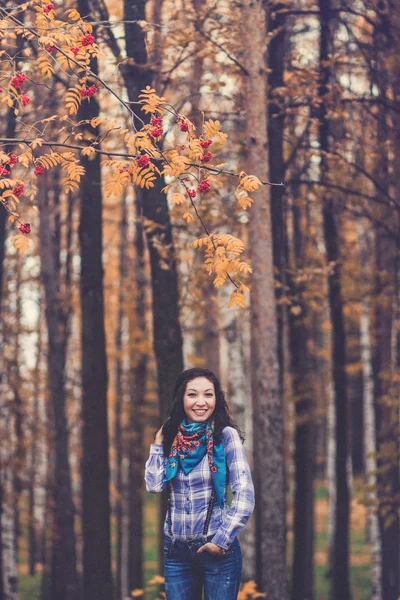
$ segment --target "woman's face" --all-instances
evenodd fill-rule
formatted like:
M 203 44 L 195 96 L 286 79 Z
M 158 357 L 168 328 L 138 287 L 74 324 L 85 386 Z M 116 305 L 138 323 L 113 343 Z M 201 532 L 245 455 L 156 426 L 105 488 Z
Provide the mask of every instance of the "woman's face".
M 183 400 L 184 410 L 187 422 L 192 423 L 201 423 L 206 421 L 210 418 L 214 411 L 216 403 L 214 384 L 204 377 L 197 377 L 187 383 Z

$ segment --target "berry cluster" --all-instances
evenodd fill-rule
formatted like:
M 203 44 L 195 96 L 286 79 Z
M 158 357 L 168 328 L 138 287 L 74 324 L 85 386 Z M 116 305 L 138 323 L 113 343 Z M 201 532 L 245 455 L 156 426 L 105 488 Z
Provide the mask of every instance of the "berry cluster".
M 207 148 L 212 144 L 212 140 L 210 139 L 206 140 L 204 140 L 200 141 L 200 146 L 203 148 Z
M 10 175 L 10 172 L 8 168 L 7 170 L 7 167 L 3 165 L 0 165 L 0 176 L 6 177 Z
M 38 176 L 44 173 L 45 169 L 43 165 L 39 163 L 40 164 L 37 164 L 34 170 L 34 175 Z
M 81 88 L 80 92 L 82 97 L 90 97 L 94 95 L 98 90 L 98 89 L 94 84 L 87 88 Z
M 191 198 L 195 198 L 196 196 L 196 191 L 192 189 L 188 190 L 187 189 L 188 196 Z
M 31 233 L 31 228 L 30 223 L 24 223 L 20 225 L 18 229 L 22 232 L 22 233 L 27 234 Z
M 141 155 L 136 161 L 137 166 L 142 167 L 146 167 L 149 165 L 150 161 L 150 159 L 148 155 Z
M 204 156 L 200 158 L 200 161 L 203 162 L 209 162 L 211 160 L 212 156 L 211 152 L 207 152 Z
M 159 126 L 157 126 L 150 130 L 150 134 L 155 138 L 161 137 L 163 133 L 163 128 Z
M 75 55 L 73 56 L 77 56 L 77 55 L 79 52 L 79 48 L 77 47 L 74 47 L 70 48 L 71 52 Z
M 198 191 L 201 192 L 206 192 L 210 190 L 211 188 L 210 182 L 206 179 L 204 179 L 199 183 L 198 187 Z
M 161 126 L 162 122 L 162 118 L 160 117 L 152 117 L 151 120 L 151 125 L 156 126 Z
M 50 3 L 48 4 L 43 8 L 43 12 L 47 14 L 52 10 L 54 9 L 54 4 Z
M 188 132 L 189 128 L 188 123 L 184 120 L 183 119 L 179 122 L 180 130 L 183 132 Z
M 27 94 L 23 92 L 21 95 L 21 102 L 24 107 L 30 102 L 30 98 Z
M 11 83 L 14 87 L 16 89 L 20 89 L 22 85 L 26 79 L 26 75 L 24 73 L 18 72 L 17 73 L 11 80 Z
M 10 166 L 14 166 L 17 162 L 17 156 L 15 154 L 11 154 L 9 160 L 8 159 L 8 163 Z
M 22 195 L 24 191 L 24 184 L 22 183 L 18 184 L 16 184 L 13 188 L 13 194 L 18 197 Z
M 51 53 L 56 51 L 56 50 L 55 46 L 50 46 L 47 48 L 47 52 Z
M 95 40 L 94 36 L 90 34 L 87 34 L 82 38 L 81 42 L 82 46 L 87 46 L 92 45 L 95 41 Z

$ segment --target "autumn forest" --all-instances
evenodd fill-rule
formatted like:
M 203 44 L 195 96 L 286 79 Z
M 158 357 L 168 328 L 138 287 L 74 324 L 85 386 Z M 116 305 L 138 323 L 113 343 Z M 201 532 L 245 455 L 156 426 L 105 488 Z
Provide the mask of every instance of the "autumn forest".
M 255 485 L 256 509 L 239 537 L 244 559 L 239 600 L 398 600 L 400 593 L 400 477 L 399 473 L 400 365 L 400 0 L 60 0 L 2 0 L 0 10 L 0 600 L 153 600 L 164 598 L 162 538 L 167 496 L 146 492 L 143 470 L 155 433 L 167 417 L 175 380 L 185 367 L 207 366 L 220 378 L 234 420 L 242 431 Z

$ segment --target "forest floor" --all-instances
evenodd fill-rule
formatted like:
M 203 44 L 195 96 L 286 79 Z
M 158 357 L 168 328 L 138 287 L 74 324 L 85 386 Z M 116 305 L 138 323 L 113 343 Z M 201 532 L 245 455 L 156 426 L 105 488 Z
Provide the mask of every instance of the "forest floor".
M 366 511 L 364 506 L 360 503 L 356 493 L 352 500 L 351 519 L 350 562 L 350 571 L 353 600 L 369 600 L 371 596 L 371 548 L 366 538 Z M 330 582 L 326 577 L 328 550 L 327 516 L 328 506 L 328 497 L 327 490 L 324 484 L 319 482 L 316 487 L 316 527 L 315 566 L 316 600 L 328 600 Z M 158 597 L 157 586 L 148 583 L 157 575 L 158 570 L 157 555 L 158 499 L 157 495 L 145 493 L 145 554 L 144 558 L 145 570 L 145 579 L 148 591 L 141 600 L 154 600 Z M 34 577 L 28 576 L 27 549 L 21 544 L 19 563 L 19 600 L 40 600 L 40 572 Z M 289 528 L 288 537 L 288 557 L 290 562 L 292 534 L 291 526 L 292 518 L 289 510 L 288 521 Z

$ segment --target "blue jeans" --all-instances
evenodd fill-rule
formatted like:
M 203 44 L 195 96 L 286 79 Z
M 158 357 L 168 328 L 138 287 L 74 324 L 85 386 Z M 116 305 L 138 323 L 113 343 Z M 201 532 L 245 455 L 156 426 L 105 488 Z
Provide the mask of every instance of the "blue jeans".
M 187 542 L 176 540 L 173 543 L 170 537 L 165 535 L 164 548 L 164 571 L 166 596 L 167 600 L 201 600 L 204 586 L 204 600 L 236 600 L 240 584 L 242 568 L 242 556 L 239 542 L 237 537 L 224 555 L 213 555 L 206 551 L 196 555 L 198 548 L 204 544 L 204 540 L 198 540 Z M 214 536 L 208 536 L 208 542 Z

